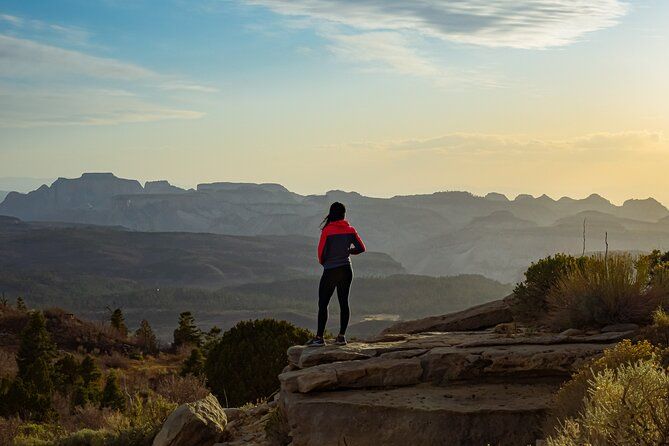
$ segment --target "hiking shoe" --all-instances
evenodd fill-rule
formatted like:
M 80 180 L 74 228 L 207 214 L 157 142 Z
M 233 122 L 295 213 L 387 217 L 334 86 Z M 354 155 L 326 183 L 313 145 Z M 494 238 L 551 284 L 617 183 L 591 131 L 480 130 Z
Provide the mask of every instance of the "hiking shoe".
M 321 338 L 315 337 L 307 342 L 305 345 L 308 347 L 321 347 L 325 345 L 325 342 L 323 338 Z
M 347 343 L 346 339 L 344 335 L 338 335 L 334 343 L 336 345 L 346 345 Z

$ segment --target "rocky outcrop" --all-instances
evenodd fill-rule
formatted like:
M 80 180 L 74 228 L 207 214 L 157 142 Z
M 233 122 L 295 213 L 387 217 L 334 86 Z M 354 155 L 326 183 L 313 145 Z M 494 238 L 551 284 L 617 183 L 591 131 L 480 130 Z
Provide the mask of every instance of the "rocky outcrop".
M 430 317 L 416 320 L 405 321 L 399 322 L 385 329 L 382 334 L 401 333 L 406 333 L 410 334 L 435 331 L 455 331 L 478 330 L 493 327 L 499 324 L 511 322 L 514 320 L 506 299 L 502 299 L 475 306 L 462 311 L 439 316 Z
M 210 394 L 205 398 L 196 402 L 181 405 L 168 417 L 160 431 L 154 439 L 153 446 L 210 446 L 218 442 L 223 436 L 227 421 L 226 415 L 215 396 Z
M 352 343 L 344 347 L 330 346 L 319 348 L 296 346 L 288 350 L 289 367 L 280 375 L 281 389 L 279 401 L 289 426 L 294 446 L 435 444 L 444 445 L 484 444 L 507 445 L 532 444 L 542 436 L 540 428 L 555 390 L 585 361 L 598 355 L 609 345 L 631 334 L 627 332 L 528 335 L 523 333 L 504 335 L 488 330 L 465 332 L 430 332 L 415 334 L 387 334 L 372 342 Z

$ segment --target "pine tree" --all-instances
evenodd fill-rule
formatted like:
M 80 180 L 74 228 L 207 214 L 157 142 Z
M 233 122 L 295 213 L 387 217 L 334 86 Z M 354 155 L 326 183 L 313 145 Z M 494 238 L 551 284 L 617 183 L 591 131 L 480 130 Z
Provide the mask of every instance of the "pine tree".
M 80 364 L 73 355 L 68 353 L 59 359 L 55 364 L 54 384 L 56 385 L 57 390 L 63 394 L 67 393 L 75 383 L 79 377 L 80 369 Z
M 98 402 L 101 396 L 100 392 L 99 381 L 102 375 L 100 370 L 93 359 L 90 355 L 86 355 L 79 366 L 79 378 L 76 383 L 76 388 L 73 400 L 74 405 L 80 405 L 82 406 L 90 402 Z
M 54 366 L 52 362 L 55 355 L 55 348 L 46 329 L 46 321 L 42 312 L 30 312 L 28 324 L 21 334 L 21 342 L 17 356 L 18 372 L 7 396 L 7 403 L 13 412 L 24 418 L 39 421 L 44 421 L 54 417 L 54 412 L 52 402 L 52 397 L 54 390 Z
M 27 311 L 27 307 L 24 300 L 21 296 L 18 296 L 16 302 L 16 309 L 22 312 L 26 312 Z
M 204 369 L 205 359 L 200 349 L 198 348 L 193 348 L 189 356 L 184 362 L 180 372 L 181 376 L 193 375 L 194 376 L 200 376 L 204 373 Z
M 173 346 L 178 347 L 182 345 L 194 345 L 198 347 L 202 345 L 202 334 L 199 328 L 195 324 L 194 318 L 191 312 L 182 312 L 179 317 L 179 323 L 178 327 L 174 332 L 174 339 Z
M 140 326 L 135 333 L 136 342 L 141 349 L 146 354 L 156 355 L 159 350 L 158 346 L 157 339 L 148 321 L 144 319 L 140 322 Z
M 107 376 L 101 399 L 100 406 L 122 411 L 125 409 L 126 403 L 125 398 L 120 388 L 116 373 L 112 369 Z
M 126 337 L 128 333 L 128 331 L 122 311 L 120 308 L 116 308 L 112 313 L 110 320 L 112 328 L 116 329 L 121 336 Z

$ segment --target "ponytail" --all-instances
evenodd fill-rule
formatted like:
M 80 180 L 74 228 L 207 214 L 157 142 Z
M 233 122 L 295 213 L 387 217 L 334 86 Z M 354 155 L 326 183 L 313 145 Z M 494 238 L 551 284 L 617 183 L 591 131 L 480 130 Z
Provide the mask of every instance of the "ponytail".
M 338 202 L 334 202 L 330 207 L 328 215 L 322 221 L 320 226 L 322 231 L 328 224 L 333 222 L 342 220 L 345 218 L 346 208 L 342 203 Z

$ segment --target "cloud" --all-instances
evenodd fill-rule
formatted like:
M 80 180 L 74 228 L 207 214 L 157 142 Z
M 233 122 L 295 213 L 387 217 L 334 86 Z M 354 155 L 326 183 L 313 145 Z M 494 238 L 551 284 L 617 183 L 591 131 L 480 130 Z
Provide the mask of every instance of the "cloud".
M 615 25 L 628 11 L 628 5 L 620 0 L 474 0 L 465 1 L 445 0 L 348 0 L 246 0 L 250 4 L 264 6 L 279 14 L 303 17 L 342 25 L 362 31 L 383 30 L 409 31 L 444 40 L 493 47 L 532 48 L 543 48 L 566 45 L 575 42 L 585 34 Z
M 350 144 L 350 148 L 402 153 L 413 153 L 421 151 L 427 151 L 436 153 L 460 155 L 517 155 L 558 153 L 562 154 L 569 153 L 597 152 L 608 153 L 612 152 L 669 151 L 669 142 L 661 132 L 641 130 L 642 131 L 612 132 L 595 133 L 564 139 L 545 139 L 535 138 L 519 135 L 503 135 L 468 133 L 452 133 L 434 138 L 374 143 L 367 142 Z
M 328 37 L 333 41 L 329 48 L 334 54 L 346 60 L 365 63 L 381 63 L 382 66 L 387 67 L 401 74 L 438 78 L 442 74 L 441 70 L 430 60 L 417 54 L 411 47 L 409 40 L 404 35 L 394 32 L 380 31 L 357 34 L 333 34 Z
M 443 65 L 419 49 L 432 40 L 496 48 L 539 49 L 568 45 L 581 39 L 588 33 L 616 25 L 629 9 L 623 0 L 471 0 L 467 1 L 437 0 L 246 0 L 247 4 L 265 7 L 276 13 L 301 20 L 301 24 L 316 28 L 320 34 L 331 42 L 328 49 L 337 56 L 351 62 L 393 71 L 400 74 L 426 78 L 441 86 L 454 83 L 462 83 L 493 87 L 500 86 L 501 82 L 481 69 L 467 70 L 445 69 Z
M 0 13 L 0 25 L 4 24 L 5 31 L 0 33 L 0 78 L 6 83 L 0 86 L 0 127 L 29 128 L 43 126 L 68 125 L 108 125 L 169 119 L 197 119 L 205 113 L 168 103 L 176 101 L 176 97 L 168 92 L 184 91 L 190 93 L 217 93 L 217 88 L 202 85 L 171 75 L 162 74 L 136 64 L 112 58 L 101 57 L 82 51 L 64 47 L 52 42 L 65 40 L 70 44 L 87 40 L 88 33 L 84 30 Z
M 44 44 L 29 40 L 4 35 L 0 35 L 0 76 L 7 77 L 14 77 L 23 76 L 52 78 L 56 76 L 70 75 L 96 78 L 126 80 L 144 79 L 157 76 L 155 72 L 136 65 L 108 58 L 93 56 L 81 52 Z
M 9 128 L 26 128 L 67 125 L 108 125 L 156 121 L 172 119 L 196 119 L 202 117 L 204 113 L 154 103 L 123 90 L 90 89 L 86 88 L 54 91 L 48 90 L 20 89 L 13 88 L 0 88 L 0 100 L 3 105 L 0 109 L 0 127 Z
M 179 81 L 174 81 L 172 82 L 167 82 L 161 85 L 161 88 L 165 90 L 176 91 L 188 91 L 206 93 L 215 93 L 221 91 L 214 87 L 209 86 L 190 83 Z
M 71 43 L 79 45 L 86 45 L 90 36 L 89 32 L 79 27 L 69 26 L 58 24 L 48 23 L 40 20 L 30 19 L 8 14 L 0 13 L 0 25 L 4 24 L 9 26 L 9 29 L 46 37 L 56 38 Z

